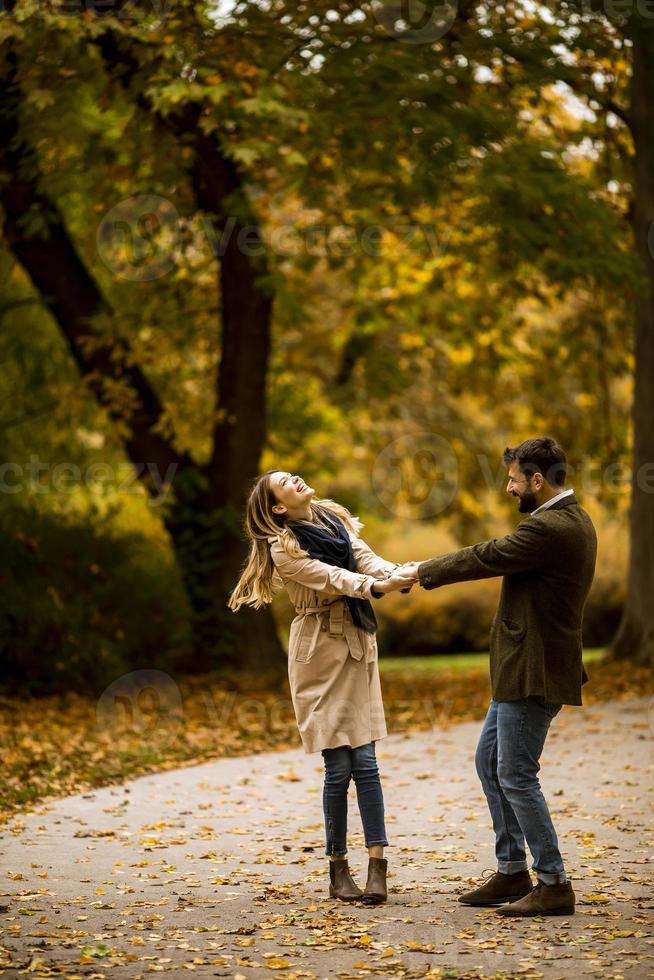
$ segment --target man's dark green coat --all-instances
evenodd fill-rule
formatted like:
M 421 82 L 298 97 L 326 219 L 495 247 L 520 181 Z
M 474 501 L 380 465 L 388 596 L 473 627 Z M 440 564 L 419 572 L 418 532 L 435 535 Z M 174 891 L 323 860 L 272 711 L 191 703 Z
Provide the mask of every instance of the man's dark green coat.
M 598 540 L 591 519 L 573 494 L 563 498 L 544 511 L 523 520 L 512 534 L 485 542 L 421 563 L 419 567 L 419 583 L 427 590 L 456 582 L 504 575 L 498 609 L 491 629 L 490 646 L 490 665 L 492 696 L 496 701 L 511 701 L 538 695 L 551 702 L 582 705 L 582 684 L 588 680 L 582 661 L 582 615 L 594 574 Z

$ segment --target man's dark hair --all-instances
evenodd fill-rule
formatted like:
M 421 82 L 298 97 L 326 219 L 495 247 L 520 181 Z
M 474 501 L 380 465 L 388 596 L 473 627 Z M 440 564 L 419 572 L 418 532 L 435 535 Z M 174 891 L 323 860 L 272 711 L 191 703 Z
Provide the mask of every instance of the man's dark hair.
M 517 461 L 521 472 L 531 478 L 536 472 L 540 472 L 550 485 L 557 486 L 564 486 L 567 469 L 566 456 L 563 450 L 554 439 L 547 437 L 537 437 L 525 441 L 514 448 L 507 447 L 503 454 L 503 463 L 508 467 L 512 462 Z

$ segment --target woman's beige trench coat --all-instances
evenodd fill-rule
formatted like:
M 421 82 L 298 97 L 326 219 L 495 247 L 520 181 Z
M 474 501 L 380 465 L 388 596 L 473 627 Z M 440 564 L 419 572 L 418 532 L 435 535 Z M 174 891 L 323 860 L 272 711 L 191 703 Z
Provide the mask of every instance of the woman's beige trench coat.
M 307 753 L 347 745 L 353 748 L 385 737 L 387 733 L 379 675 L 376 636 L 355 626 L 343 595 L 376 601 L 370 591 L 376 580 L 386 578 L 397 566 L 375 555 L 362 539 L 349 533 L 358 571 L 352 572 L 309 557 L 290 558 L 274 536 L 269 539 L 272 558 L 278 574 L 297 612 L 289 631 L 288 672 L 293 705 L 304 749 Z

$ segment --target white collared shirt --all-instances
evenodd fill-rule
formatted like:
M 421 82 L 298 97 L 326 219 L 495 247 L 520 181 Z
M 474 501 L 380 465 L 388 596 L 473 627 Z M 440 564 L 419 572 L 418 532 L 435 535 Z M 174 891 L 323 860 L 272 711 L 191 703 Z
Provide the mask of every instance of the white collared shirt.
M 542 512 L 549 508 L 557 502 L 562 499 L 573 494 L 575 489 L 569 488 L 553 497 L 537 508 L 531 513 L 531 517 Z

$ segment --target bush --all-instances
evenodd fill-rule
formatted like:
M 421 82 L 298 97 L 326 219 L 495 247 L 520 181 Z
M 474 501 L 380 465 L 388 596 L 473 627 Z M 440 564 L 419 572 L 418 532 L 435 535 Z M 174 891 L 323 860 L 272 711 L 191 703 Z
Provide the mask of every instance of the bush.
M 25 505 L 0 512 L 0 539 L 4 557 L 0 581 L 0 652 L 3 668 L 0 687 L 4 693 L 31 695 L 68 690 L 98 693 L 120 674 L 143 667 L 172 668 L 177 653 L 188 645 L 188 613 L 173 559 L 165 544 L 141 533 L 112 531 L 101 518 L 84 515 L 73 518 L 47 513 Z
M 435 591 L 419 594 L 415 588 L 403 609 L 397 602 L 378 611 L 379 629 L 378 641 L 380 654 L 393 656 L 484 651 L 488 649 L 488 637 L 496 603 L 495 590 L 468 590 L 468 595 L 463 594 L 461 588 L 453 586 L 438 596 Z

